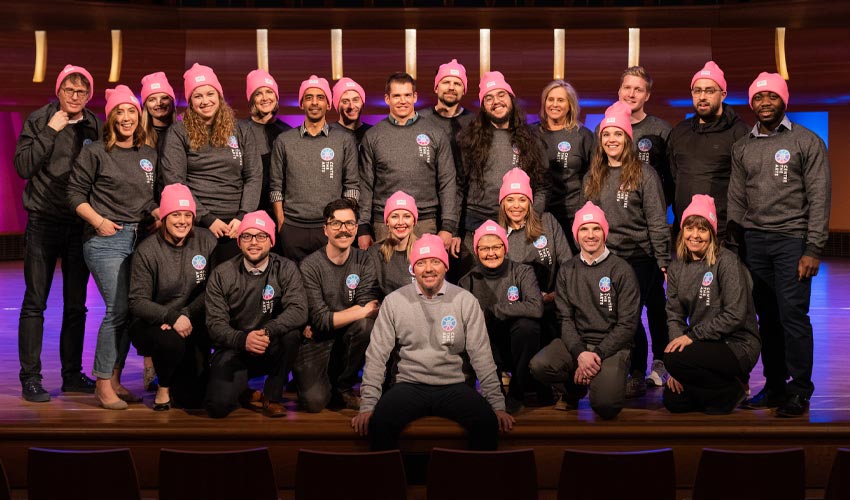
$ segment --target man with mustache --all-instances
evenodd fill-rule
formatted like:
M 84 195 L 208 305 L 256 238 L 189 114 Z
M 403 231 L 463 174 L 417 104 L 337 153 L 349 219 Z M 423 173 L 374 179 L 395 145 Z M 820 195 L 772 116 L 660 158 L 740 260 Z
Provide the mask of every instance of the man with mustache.
M 364 89 L 357 82 L 352 79 L 347 77 L 342 77 L 334 86 L 332 90 L 333 96 L 333 104 L 339 115 L 339 119 L 337 123 L 332 124 L 332 126 L 351 133 L 354 137 L 356 143 L 359 147 L 367 130 L 371 128 L 371 125 L 364 123 L 360 118 L 362 110 L 366 103 Z
M 719 240 L 724 242 L 726 235 L 726 199 L 731 171 L 731 146 L 739 139 L 747 135 L 748 127 L 729 105 L 724 102 L 727 92 L 727 84 L 722 70 L 714 61 L 710 61 L 692 77 L 691 86 L 695 115 L 679 123 L 670 134 L 668 142 L 668 155 L 671 173 L 675 183 L 674 211 L 675 217 L 674 232 L 678 233 L 683 212 L 695 194 L 709 195 L 714 198 L 718 217 L 717 234 Z
M 328 204 L 323 211 L 326 245 L 305 258 L 300 267 L 309 306 L 309 323 L 303 334 L 300 351 L 294 368 L 302 407 L 309 412 L 318 412 L 330 404 L 335 407 L 359 408 L 360 399 L 352 389 L 358 381 L 358 373 L 363 364 L 373 325 L 379 309 L 379 290 L 374 262 L 365 251 L 352 247 L 357 229 L 356 204 L 352 199 L 342 198 Z
M 458 133 L 474 120 L 475 115 L 460 104 L 467 91 L 467 76 L 465 67 L 453 58 L 450 62 L 440 65 L 434 80 L 434 91 L 437 97 L 437 102 L 435 106 L 423 110 L 420 114 L 423 118 L 428 119 L 443 130 L 450 139 L 455 165 L 460 165 L 460 152 L 457 137 Z
M 806 128 L 790 121 L 785 112 L 789 102 L 789 93 L 786 81 L 779 74 L 762 72 L 749 87 L 750 106 L 759 120 L 747 136 L 735 143 L 732 152 L 732 171 L 728 195 L 728 232 L 735 246 L 742 243 L 744 260 L 753 277 L 753 292 L 761 337 L 765 388 L 743 405 L 749 409 L 777 408 L 776 415 L 782 417 L 797 417 L 806 415 L 814 388 L 811 378 L 813 365 L 813 332 L 809 314 L 812 277 L 817 275 L 821 256 L 828 237 L 831 185 L 829 159 L 823 140 Z
M 296 265 L 292 261 L 269 252 L 275 242 L 275 225 L 264 211 L 256 211 L 245 215 L 239 228 L 237 239 L 241 254 L 216 266 L 208 279 L 205 302 L 207 328 L 215 349 L 211 362 L 205 404 L 208 414 L 214 418 L 223 418 L 241 405 L 253 407 L 250 403 L 259 403 L 265 416 L 275 418 L 286 416 L 286 409 L 282 402 L 283 390 L 298 349 L 300 332 L 307 319 L 307 300 Z M 258 394 L 248 388 L 248 379 L 268 374 L 262 393 Z
M 352 135 L 327 124 L 326 116 L 333 98 L 327 79 L 313 75 L 301 83 L 299 91 L 299 102 L 306 118 L 300 127 L 282 133 L 275 141 L 271 158 L 270 187 L 270 199 L 282 242 L 282 252 L 284 256 L 298 262 L 327 243 L 322 229 L 325 221 L 321 211 L 328 203 L 341 197 L 350 198 L 355 201 L 360 197 L 357 148 Z
M 467 430 L 469 448 L 476 450 L 496 450 L 498 441 L 498 432 L 511 430 L 515 421 L 505 410 L 504 398 L 501 392 L 481 308 L 474 296 L 461 288 L 446 282 L 445 277 L 449 264 L 448 255 L 440 238 L 426 233 L 414 244 L 410 258 L 415 281 L 388 295 L 381 308 L 367 353 L 361 388 L 363 398 L 358 415 L 351 420 L 351 427 L 362 436 L 369 435 L 371 450 L 398 449 L 398 435 L 410 422 L 428 415 L 441 416 L 457 422 Z M 400 346 L 396 383 L 382 395 L 382 388 L 387 360 L 396 345 Z M 480 380 L 481 394 L 465 383 L 463 368 L 465 354 Z

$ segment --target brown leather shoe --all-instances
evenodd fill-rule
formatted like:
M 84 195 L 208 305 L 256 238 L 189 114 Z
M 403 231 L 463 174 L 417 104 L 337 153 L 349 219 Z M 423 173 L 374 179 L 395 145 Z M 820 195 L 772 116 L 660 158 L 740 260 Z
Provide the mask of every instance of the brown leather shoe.
M 278 418 L 286 416 L 287 411 L 283 403 L 278 401 L 270 401 L 264 397 L 262 399 L 262 414 L 267 417 L 272 418 Z
M 248 388 L 241 393 L 239 397 L 239 402 L 241 406 L 254 409 L 259 409 L 260 404 L 263 400 L 262 392 Z

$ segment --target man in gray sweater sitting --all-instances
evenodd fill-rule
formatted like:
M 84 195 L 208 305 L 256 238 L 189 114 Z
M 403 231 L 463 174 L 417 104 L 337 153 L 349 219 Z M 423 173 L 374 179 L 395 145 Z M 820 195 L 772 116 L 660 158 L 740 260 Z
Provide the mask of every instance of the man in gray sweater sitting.
M 445 281 L 445 275 L 448 269 L 448 255 L 441 239 L 433 234 L 424 234 L 414 245 L 410 259 L 416 281 L 388 295 L 381 306 L 367 351 L 361 391 L 360 413 L 351 420 L 352 428 L 361 435 L 369 435 L 372 450 L 397 449 L 399 433 L 412 421 L 432 414 L 456 421 L 467 430 L 470 450 L 496 450 L 499 431 L 511 431 L 515 420 L 505 412 L 505 405 L 490 348 L 482 310 L 474 296 L 464 290 Z M 387 360 L 397 341 L 400 346 L 397 381 L 382 398 L 382 387 Z M 465 383 L 462 367 L 465 351 L 479 379 L 483 397 Z

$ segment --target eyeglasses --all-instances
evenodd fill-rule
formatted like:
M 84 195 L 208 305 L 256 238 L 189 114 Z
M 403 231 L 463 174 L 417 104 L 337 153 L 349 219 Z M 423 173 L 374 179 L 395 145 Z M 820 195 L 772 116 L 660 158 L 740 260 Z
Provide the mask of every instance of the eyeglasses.
M 245 232 L 239 236 L 240 241 L 244 243 L 250 243 L 254 239 L 259 243 L 263 243 L 269 240 L 270 236 L 264 232 L 260 232 L 256 234 L 252 234 Z
M 87 90 L 77 90 L 70 88 L 61 88 L 62 91 L 66 98 L 72 98 L 76 97 L 81 98 L 86 98 L 90 92 Z
M 479 246 L 478 248 L 478 252 L 481 253 L 487 254 L 491 252 L 497 252 L 503 249 L 504 249 L 505 245 L 503 244 L 496 244 L 498 245 L 488 246 Z
M 694 88 L 690 91 L 693 97 L 698 97 L 703 94 L 708 97 L 712 97 L 716 93 L 721 91 L 716 88 L 708 88 L 704 89 L 700 88 Z
M 503 101 L 507 99 L 509 94 L 505 91 L 500 91 L 500 92 L 493 94 L 492 93 L 485 96 L 482 101 L 483 104 L 491 104 L 496 100 Z
M 339 231 L 343 226 L 348 230 L 353 230 L 357 228 L 357 223 L 354 221 L 345 221 L 345 222 L 337 220 L 332 220 L 334 221 L 327 222 L 326 225 L 335 231 Z

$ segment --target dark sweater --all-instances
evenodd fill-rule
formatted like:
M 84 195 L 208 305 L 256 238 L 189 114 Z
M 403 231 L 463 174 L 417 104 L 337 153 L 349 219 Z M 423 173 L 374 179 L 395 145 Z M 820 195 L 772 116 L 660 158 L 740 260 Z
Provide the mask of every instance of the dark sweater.
M 361 122 L 360 126 L 356 129 L 352 130 L 342 125 L 338 122 L 333 122 L 335 123 L 329 124 L 330 127 L 350 134 L 355 141 L 359 151 L 361 144 L 366 132 L 373 126 Z
M 543 314 L 543 307 L 542 296 L 531 266 L 514 262 L 506 258 L 500 266 L 494 269 L 487 268 L 479 262 L 473 269 L 459 280 L 459 286 L 473 294 L 479 302 L 488 321 L 513 319 L 522 317 L 540 319 Z
M 387 117 L 368 130 L 361 145 L 360 170 L 360 224 L 370 226 L 372 220 L 383 220 L 383 211 L 386 201 L 395 191 L 402 190 L 411 195 L 416 201 L 420 220 L 438 218 L 438 229 L 456 233 L 459 210 L 455 166 L 448 137 L 429 120 L 417 119 L 413 124 L 406 126 L 393 125 Z
M 790 130 L 781 125 L 777 133 L 768 137 L 756 137 L 750 134 L 734 144 L 732 155 L 732 175 L 729 188 L 729 203 L 728 220 L 737 222 L 744 228 L 805 238 L 805 255 L 820 258 L 827 240 L 831 194 L 831 181 L 829 159 L 824 143 L 817 135 L 799 124 L 794 124 Z
M 511 260 L 531 266 L 542 291 L 548 293 L 554 291 L 559 268 L 572 258 L 572 252 L 561 226 L 552 214 L 545 212 L 542 217 L 543 234 L 529 243 L 525 227 L 515 230 L 511 230 L 508 236 L 509 246 L 509 256 Z
M 676 260 L 668 268 L 667 287 L 667 314 L 670 340 L 686 334 L 693 341 L 710 341 L 726 343 L 736 356 L 744 373 L 749 373 L 758 359 L 761 347 L 752 292 L 752 283 L 749 274 L 733 252 L 721 247 L 715 265 L 709 266 L 705 260 L 684 262 Z
M 269 199 L 269 192 L 271 153 L 274 142 L 279 135 L 293 127 L 278 119 L 275 119 L 266 124 L 259 123 L 250 118 L 246 118 L 238 121 L 237 125 L 243 137 L 248 138 L 249 142 L 254 145 L 251 152 L 257 161 L 262 165 L 263 179 L 259 204 L 259 208 L 271 212 L 271 205 Z
M 559 272 L 556 300 L 558 315 L 561 326 L 562 340 L 575 359 L 591 345 L 595 347 L 594 351 L 603 360 L 621 350 L 630 347 L 640 315 L 638 282 L 632 267 L 622 259 L 610 253 L 607 259 L 590 267 L 577 256 L 570 260 Z
M 444 117 L 435 111 L 435 107 L 429 107 L 419 112 L 420 117 L 430 121 L 442 130 L 449 138 L 452 151 L 452 155 L 457 169 L 461 164 L 462 158 L 457 138 L 459 132 L 468 126 L 475 119 L 475 115 L 466 108 L 457 116 L 449 118 Z
M 548 174 L 550 182 L 550 192 L 547 200 L 546 211 L 552 213 L 556 218 L 573 220 L 576 211 L 580 210 L 582 180 L 589 168 L 593 152 L 594 142 L 593 132 L 581 125 L 575 129 L 551 131 L 540 128 L 540 135 L 546 147 L 548 164 Z
M 206 282 L 214 263 L 209 260 L 218 241 L 209 230 L 195 227 L 182 246 L 176 246 L 170 243 L 159 233 L 142 241 L 133 256 L 129 296 L 129 307 L 133 316 L 152 324 L 164 324 L 173 325 L 182 314 L 194 322 L 203 317 Z
M 309 309 L 309 323 L 315 332 L 333 332 L 336 328 L 333 322 L 333 314 L 355 305 L 363 306 L 369 302 L 379 298 L 379 291 L 373 259 L 364 251 L 356 248 L 351 248 L 349 257 L 343 265 L 337 265 L 329 260 L 324 246 L 302 260 L 300 266 Z
M 102 121 L 89 109 L 84 109 L 82 121 L 72 125 L 68 125 L 58 133 L 47 125 L 54 114 L 59 111 L 59 103 L 50 103 L 33 112 L 24 124 L 15 149 L 14 162 L 18 175 L 27 181 L 23 194 L 23 205 L 28 212 L 48 217 L 57 222 L 68 222 L 79 220 L 73 209 L 67 205 L 67 187 L 73 164 L 83 147 L 101 138 Z
M 677 228 L 681 220 L 681 216 L 695 194 L 706 194 L 714 197 L 718 219 L 718 237 L 723 240 L 726 233 L 727 209 L 727 195 L 731 170 L 731 159 L 732 145 L 739 139 L 747 135 L 749 128 L 730 106 L 723 104 L 723 113 L 716 121 L 708 123 L 700 123 L 698 115 L 682 121 L 671 132 L 668 143 L 668 152 L 670 168 L 676 188 L 674 212 Z
M 367 253 L 373 260 L 379 286 L 384 297 L 396 290 L 404 286 L 413 282 L 414 278 L 412 274 L 410 265 L 406 250 L 394 251 L 389 262 L 386 261 L 381 251 L 381 243 L 380 242 L 369 247 Z
M 300 273 L 292 261 L 270 253 L 268 266 L 262 274 L 256 276 L 249 273 L 244 267 L 243 256 L 240 254 L 216 266 L 211 273 L 206 290 L 206 317 L 210 338 L 217 347 L 244 351 L 248 332 L 264 327 L 272 337 L 282 335 L 292 330 L 301 328 L 306 324 L 308 307 Z
M 318 228 L 324 224 L 323 210 L 327 204 L 341 197 L 351 198 L 355 200 L 359 199 L 359 180 L 357 148 L 351 135 L 329 126 L 315 137 L 306 132 L 302 135 L 301 127 L 282 133 L 275 141 L 271 159 L 270 184 L 270 202 L 282 202 L 286 223 L 294 226 Z
M 190 150 L 188 135 L 183 122 L 177 122 L 170 127 L 165 139 L 164 154 L 160 159 L 160 174 L 163 180 L 163 186 L 178 182 L 185 184 L 191 189 L 197 204 L 197 224 L 203 227 L 209 227 L 217 218 L 227 224 L 234 218 L 240 219 L 245 215 L 258 207 L 262 185 L 262 165 L 255 160 L 257 157 L 244 151 L 253 151 L 254 144 L 236 127 L 227 146 L 214 148 L 207 144 L 197 150 Z
M 140 148 L 123 148 L 115 145 L 110 152 L 105 151 L 103 141 L 97 141 L 82 150 L 75 162 L 73 171 L 68 183 L 67 199 L 69 207 L 74 210 L 82 203 L 89 203 L 96 213 L 114 222 L 139 223 L 157 207 L 154 197 L 156 174 L 154 167 L 157 162 L 157 152 L 149 146 L 144 145 Z

